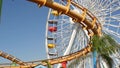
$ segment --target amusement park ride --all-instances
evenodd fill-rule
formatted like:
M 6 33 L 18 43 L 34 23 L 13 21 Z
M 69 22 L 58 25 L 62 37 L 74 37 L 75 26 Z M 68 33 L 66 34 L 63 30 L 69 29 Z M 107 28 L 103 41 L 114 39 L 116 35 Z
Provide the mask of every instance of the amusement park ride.
M 55 64 L 57 68 L 60 68 L 61 65 L 68 64 L 73 61 L 77 58 L 81 58 L 81 59 L 80 63 L 74 68 L 94 68 L 93 62 L 93 58 L 91 49 L 93 46 L 90 42 L 92 37 L 95 35 L 102 36 L 103 31 L 104 32 L 108 34 L 113 36 L 114 39 L 118 39 L 117 42 L 120 43 L 120 0 L 61 0 L 54 2 L 56 1 L 50 0 L 27 0 L 34 3 L 35 3 L 40 7 L 45 6 L 49 8 L 48 16 L 46 26 L 46 45 L 47 59 L 28 62 L 21 61 L 20 59 L 15 58 L 15 57 L 4 52 L 0 51 L 0 56 L 9 60 L 16 63 L 18 65 L 14 66 L 11 66 L 11 63 L 6 64 L 2 64 L 1 63 L 0 68 L 33 68 L 39 65 L 43 65 L 46 66 L 47 64 L 48 63 L 54 66 Z M 119 68 L 120 64 L 120 52 L 116 52 L 113 57 L 114 63 L 114 68 Z M 102 61 L 101 62 L 100 68 L 109 68 L 104 66 L 106 66 L 106 64 Z

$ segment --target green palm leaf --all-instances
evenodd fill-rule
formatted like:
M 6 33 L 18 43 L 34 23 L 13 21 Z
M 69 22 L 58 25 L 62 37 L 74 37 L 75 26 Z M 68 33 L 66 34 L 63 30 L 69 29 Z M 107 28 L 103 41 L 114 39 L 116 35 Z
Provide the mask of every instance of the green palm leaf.
M 1 17 L 2 5 L 2 0 L 0 0 L 0 17 Z
M 112 58 L 109 56 L 119 50 L 120 47 L 116 42 L 111 36 L 104 33 L 103 36 L 100 37 L 96 35 L 93 36 L 91 41 L 93 46 L 92 49 L 93 52 L 96 51 L 98 56 L 102 57 L 105 61 L 109 67 L 110 68 L 112 68 L 113 63 L 112 65 L 113 61 Z M 80 60 L 80 58 L 78 58 L 74 60 L 68 64 L 68 68 L 72 68 L 77 65 L 79 64 Z M 99 57 L 96 58 L 99 59 Z
M 92 46 L 92 51 L 98 51 L 96 52 L 100 54 L 104 54 L 108 55 L 112 54 L 120 48 L 114 39 L 111 38 L 111 36 L 105 34 L 104 33 L 102 37 L 96 36 L 98 35 L 93 36 L 92 40 L 93 48 Z
M 106 62 L 109 66 L 109 68 L 112 68 L 113 62 L 112 58 L 108 56 L 103 54 L 103 55 L 100 56 L 105 60 L 106 60 Z
M 2 0 L 0 0 L 0 22 L 1 24 L 1 20 L 2 8 Z
M 92 37 L 92 40 L 91 40 L 93 47 L 92 46 L 92 51 L 96 51 L 98 54 L 98 56 L 101 56 L 105 61 L 106 59 L 106 62 L 109 66 L 109 68 L 112 68 L 113 63 L 112 65 L 112 63 L 113 61 L 111 57 L 109 56 L 119 50 L 120 47 L 119 46 L 116 42 L 110 35 L 104 34 L 102 34 L 104 35 L 100 37 L 96 35 Z

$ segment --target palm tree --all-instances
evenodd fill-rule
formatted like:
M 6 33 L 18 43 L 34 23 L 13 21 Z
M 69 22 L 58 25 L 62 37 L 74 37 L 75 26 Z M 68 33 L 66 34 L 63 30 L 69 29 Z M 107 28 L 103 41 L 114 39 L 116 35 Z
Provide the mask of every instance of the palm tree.
M 106 62 L 109 67 L 110 68 L 114 67 L 112 65 L 114 64 L 112 64 L 113 62 L 112 58 L 109 56 L 111 55 L 117 51 L 118 51 L 120 47 L 116 42 L 111 36 L 104 33 L 102 33 L 104 34 L 100 37 L 96 35 L 94 36 L 93 37 L 91 41 L 93 46 L 92 49 L 93 53 L 95 50 L 97 53 L 97 62 L 99 62 L 99 59 L 100 57 Z
M 91 41 L 90 41 L 93 46 L 92 49 L 93 54 L 97 55 L 93 58 L 97 60 L 96 61 L 94 67 L 95 68 L 100 68 L 100 63 L 99 65 L 100 58 L 104 60 L 105 63 L 106 61 L 107 66 L 110 68 L 114 67 L 113 66 L 112 62 L 113 64 L 113 59 L 109 56 L 111 55 L 117 51 L 118 51 L 120 47 L 119 44 L 116 43 L 116 42 L 111 36 L 104 33 L 102 33 L 104 34 L 100 37 L 96 35 L 94 35 L 91 39 Z M 68 67 L 69 68 L 73 68 L 71 67 L 79 63 L 80 62 L 79 58 L 80 59 L 79 57 L 78 59 L 76 59 L 69 64 Z

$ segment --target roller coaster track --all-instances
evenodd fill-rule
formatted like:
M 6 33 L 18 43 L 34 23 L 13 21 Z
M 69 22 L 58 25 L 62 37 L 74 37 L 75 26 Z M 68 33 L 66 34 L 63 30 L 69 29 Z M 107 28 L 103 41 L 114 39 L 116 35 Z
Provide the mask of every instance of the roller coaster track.
M 62 5 L 56 2 L 54 2 L 51 0 L 27 0 L 38 4 L 38 6 L 45 6 L 49 8 L 51 8 L 55 10 L 57 10 L 58 13 L 64 14 L 72 18 L 74 22 L 76 22 L 82 25 L 82 27 L 86 29 L 88 32 L 88 36 L 90 36 L 90 37 L 94 35 L 102 36 L 101 35 L 101 28 L 102 28 L 99 22 L 95 16 L 89 11 L 84 7 L 80 5 L 79 5 L 76 3 L 72 1 L 68 0 L 67 6 Z M 14 59 L 14 62 L 15 62 L 21 65 L 17 65 L 19 66 L 10 66 L 9 64 L 5 65 L 7 64 L 0 65 L 0 67 L 5 68 L 30 68 L 34 67 L 38 65 L 47 65 L 46 61 L 53 65 L 53 64 L 57 64 L 65 61 L 69 61 L 73 59 L 78 58 L 87 54 L 91 52 L 91 48 L 92 46 L 93 45 L 89 44 L 87 46 L 79 51 L 76 52 L 68 55 L 55 58 L 51 59 L 41 60 L 28 62 L 24 62 L 24 65 L 20 60 L 19 63 L 18 62 L 18 61 L 16 62 Z M 77 7 L 81 10 L 84 12 L 82 14 L 75 12 L 77 11 L 72 10 L 69 8 L 70 4 L 71 4 Z M 6 56 L 8 55 L 4 56 L 0 55 L 1 56 L 4 58 L 8 59 L 12 61 L 13 61 L 13 60 L 13 58 L 11 58 L 11 59 Z M 87 14 L 91 19 L 92 20 L 87 19 L 86 16 Z M 90 29 L 92 32 L 89 32 Z M 20 61 L 21 63 L 23 64 L 20 64 Z M 84 22 L 84 26 L 83 24 Z M 25 65 L 26 64 L 28 65 Z
M 9 54 L 2 51 L 0 51 L 0 56 L 7 59 L 20 65 L 26 65 L 24 62 L 17 58 Z
M 43 6 L 43 5 L 47 7 L 51 8 L 58 11 L 59 13 L 64 14 L 72 18 L 74 22 L 77 22 L 84 26 L 82 22 L 84 22 L 86 29 L 91 29 L 92 30 L 94 34 L 96 34 L 100 36 L 101 34 L 101 26 L 99 22 L 95 16 L 91 13 L 90 14 L 90 10 L 89 12 L 85 7 L 81 6 L 74 2 L 71 2 L 72 4 L 79 8 L 81 8 L 79 9 L 83 11 L 83 13 L 81 14 L 73 10 L 70 10 L 70 8 L 66 6 L 60 4 L 56 2 L 54 2 L 51 0 L 27 0 L 33 2 L 37 4 L 39 5 L 37 6 Z M 93 20 L 89 21 L 86 17 L 86 14 Z
M 88 45 L 87 47 L 84 48 L 85 48 L 77 52 L 65 56 L 62 56 L 57 58 L 54 58 L 54 59 L 46 59 L 47 60 L 31 61 L 31 62 L 24 62 L 29 65 L 20 65 L 20 66 L 13 66 L 13 67 L 11 66 L 12 68 L 30 68 L 30 67 L 34 67 L 39 65 L 47 65 L 46 61 L 49 62 L 51 65 L 63 62 L 65 61 L 69 61 L 76 58 L 79 58 L 80 56 L 83 56 L 86 55 L 88 53 L 91 52 L 91 45 Z M 0 67 L 2 67 L 2 68 L 10 68 L 10 66 L 7 66 L 8 64 L 6 66 L 0 66 Z M 5 64 L 4 64 L 5 65 Z M 10 64 L 9 65 L 10 65 Z

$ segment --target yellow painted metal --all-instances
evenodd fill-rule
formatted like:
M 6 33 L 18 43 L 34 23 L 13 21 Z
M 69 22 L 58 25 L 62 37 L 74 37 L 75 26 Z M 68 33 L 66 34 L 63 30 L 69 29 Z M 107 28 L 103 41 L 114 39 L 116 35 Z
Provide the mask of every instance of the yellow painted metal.
M 3 68 L 32 68 L 32 66 L 3 66 L 5 67 L 0 67 Z
M 58 16 L 62 14 L 62 11 L 56 10 L 52 10 L 52 12 L 51 12 L 54 16 Z M 71 1 L 69 0 L 67 0 L 67 3 L 66 8 L 67 6 L 65 14 L 67 14 L 68 10 L 69 12 Z M 45 0 L 44 4 L 45 6 L 45 2 L 46 2 Z
M 99 36 L 103 35 L 102 34 L 101 29 L 102 31 L 102 27 L 100 23 L 97 23 L 98 28 L 97 31 Z
M 40 4 L 38 4 L 38 7 L 44 6 L 45 5 L 47 0 L 40 0 L 43 2 Z M 36 1 L 37 1 L 38 0 L 36 0 Z
M 51 8 L 58 11 L 58 12 L 62 12 L 64 14 L 68 15 L 70 17 L 76 20 L 75 21 L 79 22 L 81 24 L 82 19 L 83 20 L 83 16 L 80 14 L 76 12 L 74 10 L 71 10 L 70 9 L 68 10 L 68 7 L 65 6 L 55 2 L 52 2 L 51 0 L 47 0 L 46 3 L 44 2 L 44 0 L 28 0 L 37 3 L 37 4 L 42 4 L 45 3 L 44 6 Z M 93 32 L 94 32 L 94 34 L 96 34 L 101 33 L 96 31 L 97 30 L 97 28 L 93 28 L 93 23 L 96 23 L 94 22 L 95 20 L 93 20 L 93 23 L 90 22 L 90 21 L 89 21 L 85 18 L 83 22 L 87 25 L 87 29 L 92 29 Z M 66 12 L 68 12 L 66 13 Z M 51 2 L 50 1 L 51 1 Z M 99 27 L 99 26 L 98 27 Z
M 88 53 L 92 51 L 91 50 L 92 45 L 88 44 L 88 46 L 87 46 L 83 49 L 80 50 L 80 51 L 73 53 L 69 55 L 63 56 L 57 58 L 49 59 L 47 59 L 46 58 L 47 62 L 48 60 L 51 65 L 59 63 L 66 61 L 69 61 L 73 59 L 79 58 L 80 56 L 84 56 Z M 47 66 L 46 65 L 48 64 L 46 62 L 39 60 L 41 61 L 37 61 L 35 64 L 35 61 L 31 62 L 31 65 L 30 63 L 30 62 L 26 62 L 28 65 L 22 66 L 3 66 L 3 68 L 31 68 L 36 66 L 40 64 L 43 65 Z M 0 67 L 2 67 L 1 65 Z M 30 64 L 30 65 L 29 65 L 29 64 Z
M 91 29 L 87 29 L 88 34 L 89 36 L 93 36 L 94 34 Z
M 81 21 L 82 27 L 82 29 L 85 30 L 87 29 L 87 25 L 82 22 Z
M 56 45 L 54 44 L 48 44 L 48 48 L 55 48 Z
M 89 48 L 87 49 L 90 53 L 92 51 L 92 47 L 93 45 L 92 44 L 88 44 Z
M 59 16 L 61 14 L 56 10 L 52 10 L 51 13 L 52 14 L 55 16 Z
M 96 24 L 100 24 L 99 20 L 94 16 L 95 15 L 91 13 L 93 12 L 90 12 L 88 9 L 86 13 L 92 20 L 96 21 L 95 20 L 95 19 L 98 20 L 91 25 L 93 25 L 95 23 Z M 83 6 L 72 1 L 71 0 L 71 4 L 84 11 L 85 6 L 84 8 Z M 93 32 L 94 30 L 95 34 L 98 34 L 98 36 L 101 36 L 102 32 L 101 33 L 101 29 L 98 30 L 98 28 L 99 28 L 101 28 L 97 26 L 97 28 L 98 31 L 95 31 L 95 27 L 93 27 Z
M 67 14 L 70 8 L 71 1 L 69 0 L 67 0 L 67 6 L 66 4 L 67 9 L 65 13 L 66 14 Z
M 90 52 L 87 50 L 91 47 L 88 46 L 83 49 L 75 53 L 65 56 L 59 57 L 55 59 L 50 59 L 50 64 L 55 64 L 60 63 L 64 61 L 69 61 L 73 59 L 77 58 L 86 54 Z
M 92 30 L 94 27 L 96 22 L 96 18 L 95 16 L 92 22 Z
M 102 28 L 100 24 L 101 23 L 96 23 L 99 21 L 95 21 L 98 19 L 93 15 L 91 15 L 91 13 L 86 10 L 82 7 L 78 5 L 73 2 L 70 2 L 70 0 L 67 0 L 67 5 L 65 6 L 58 3 L 54 2 L 51 0 L 28 0 L 36 3 L 40 6 L 45 6 L 53 9 L 57 11 L 58 12 L 62 12 L 62 14 L 66 14 L 67 15 L 73 19 L 73 21 L 77 22 L 81 24 L 83 25 L 84 26 L 83 24 L 82 23 L 83 23 L 86 25 L 85 28 L 86 30 L 87 28 L 87 32 L 89 28 L 93 33 L 98 35 L 101 36 L 101 28 Z M 91 52 L 92 45 L 88 44 L 90 45 L 86 46 L 83 50 L 82 48 L 81 50 L 69 55 L 64 56 L 56 58 L 51 59 L 47 59 L 50 63 L 51 64 L 55 64 L 60 63 L 64 61 L 69 61 L 73 59 L 77 58 L 86 54 L 90 52 Z M 83 14 L 80 14 L 74 11 L 75 10 L 70 10 L 70 5 L 71 3 L 75 5 L 81 9 L 82 11 L 83 9 Z M 35 62 L 31 62 L 32 64 L 29 65 L 31 66 L 25 66 L 11 67 L 12 68 L 30 68 L 36 66 L 37 66 L 38 61 L 35 66 L 33 63 L 34 63 Z M 86 14 L 90 16 L 92 20 L 92 22 L 90 21 L 86 18 Z M 48 45 L 49 48 L 53 48 L 55 47 L 55 43 L 54 45 L 52 44 L 53 45 Z M 39 60 L 40 64 L 44 65 L 48 65 L 44 62 L 40 61 Z M 1 51 L 0 54 L 2 54 Z M 94 34 L 90 35 L 91 36 Z M 8 67 L 3 67 L 6 68 Z M 83 22 L 81 23 L 81 21 Z
M 2 51 L 0 51 L 0 56 L 7 59 L 12 61 L 13 62 L 14 62 L 20 65 L 28 65 L 26 64 L 22 61 L 21 60 L 16 58 L 13 56 Z
M 85 20 L 86 16 L 87 9 L 85 8 L 84 7 L 82 15 L 83 17 L 81 21 L 82 22 Z
M 84 57 L 87 53 L 87 48 L 85 48 L 85 50 L 83 51 L 83 55 Z

